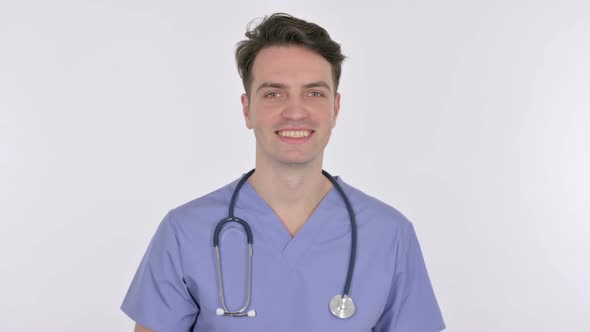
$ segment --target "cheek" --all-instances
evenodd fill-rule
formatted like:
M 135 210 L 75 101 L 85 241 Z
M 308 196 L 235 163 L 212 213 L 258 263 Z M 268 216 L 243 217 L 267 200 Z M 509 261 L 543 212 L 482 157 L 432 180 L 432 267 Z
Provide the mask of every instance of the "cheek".
M 256 114 L 255 112 L 251 118 L 251 122 L 254 129 L 265 130 L 272 126 L 276 121 L 274 118 L 276 112 L 273 112 L 266 109 L 257 109 Z
M 259 110 L 259 112 L 256 116 L 256 123 L 260 126 L 268 126 L 271 122 L 272 124 L 273 113 L 268 111 L 269 110 Z
M 336 117 L 333 106 L 332 107 L 328 106 L 322 110 L 320 117 L 320 119 L 322 122 L 329 123 L 332 125 L 335 123 Z

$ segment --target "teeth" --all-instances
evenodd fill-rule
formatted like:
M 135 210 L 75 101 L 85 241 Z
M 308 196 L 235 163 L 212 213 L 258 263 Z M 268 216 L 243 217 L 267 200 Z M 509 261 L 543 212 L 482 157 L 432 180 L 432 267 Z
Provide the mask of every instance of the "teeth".
M 311 133 L 312 132 L 307 130 L 295 131 L 290 131 L 284 130 L 286 131 L 278 131 L 278 133 L 281 137 L 298 138 L 306 137 L 310 135 Z

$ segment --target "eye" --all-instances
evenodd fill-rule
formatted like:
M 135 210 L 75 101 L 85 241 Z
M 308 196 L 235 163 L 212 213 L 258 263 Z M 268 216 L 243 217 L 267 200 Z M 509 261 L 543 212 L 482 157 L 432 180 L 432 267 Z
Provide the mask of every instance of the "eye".
M 280 96 L 281 95 L 277 92 L 269 92 L 264 95 L 265 98 L 275 98 Z
M 324 94 L 321 92 L 317 91 L 314 91 L 310 92 L 310 95 L 314 97 L 322 97 Z

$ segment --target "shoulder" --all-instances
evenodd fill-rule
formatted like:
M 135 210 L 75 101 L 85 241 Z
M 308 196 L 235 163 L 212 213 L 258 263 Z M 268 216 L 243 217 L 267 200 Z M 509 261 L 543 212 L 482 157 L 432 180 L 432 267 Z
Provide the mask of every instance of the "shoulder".
M 187 230 L 187 228 L 193 228 L 207 225 L 213 222 L 217 222 L 227 215 L 227 210 L 233 189 L 237 185 L 238 179 L 213 191 L 182 204 L 170 210 L 164 219 L 169 223 L 171 227 L 177 230 Z
M 354 212 L 358 217 L 359 226 L 368 223 L 385 231 L 390 231 L 406 233 L 413 229 L 413 225 L 403 213 L 393 206 L 345 182 L 340 177 L 338 181 L 349 198 L 353 207 Z

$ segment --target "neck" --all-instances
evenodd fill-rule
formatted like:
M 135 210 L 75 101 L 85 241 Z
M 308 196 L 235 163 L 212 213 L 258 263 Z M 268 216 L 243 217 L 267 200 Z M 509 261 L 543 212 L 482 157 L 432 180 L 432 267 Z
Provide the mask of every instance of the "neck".
M 247 180 L 259 194 L 275 211 L 280 210 L 298 209 L 303 210 L 313 210 L 317 204 L 325 195 L 330 189 L 332 185 L 328 179 L 322 173 L 322 169 L 321 164 L 298 167 L 292 167 L 280 168 L 275 166 L 271 167 L 257 162 L 255 173 Z

